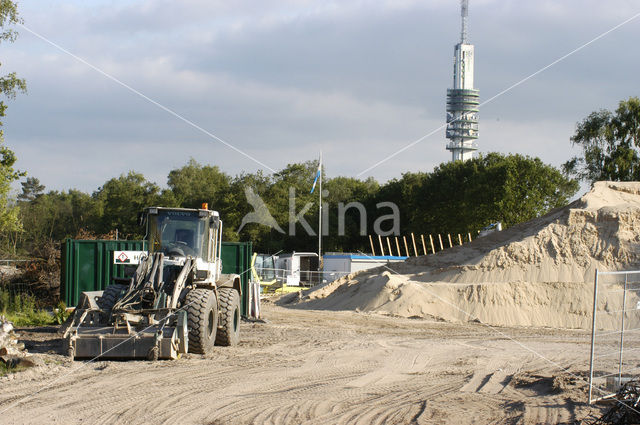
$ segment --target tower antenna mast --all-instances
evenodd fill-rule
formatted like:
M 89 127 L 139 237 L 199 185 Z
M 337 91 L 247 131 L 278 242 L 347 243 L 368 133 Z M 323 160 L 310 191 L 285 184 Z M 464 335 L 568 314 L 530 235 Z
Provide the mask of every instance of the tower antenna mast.
M 461 29 L 461 44 L 467 44 L 467 29 L 468 7 L 468 0 L 461 0 L 461 24 L 462 22 Z
M 447 90 L 447 124 L 446 137 L 451 141 L 446 145 L 446 149 L 452 152 L 452 161 L 472 159 L 474 152 L 478 149 L 476 141 L 478 133 L 479 92 L 474 86 L 474 46 L 468 43 L 467 36 L 468 0 L 461 0 L 461 16 L 462 20 L 461 35 L 461 41 L 454 48 L 454 70 L 453 87 Z

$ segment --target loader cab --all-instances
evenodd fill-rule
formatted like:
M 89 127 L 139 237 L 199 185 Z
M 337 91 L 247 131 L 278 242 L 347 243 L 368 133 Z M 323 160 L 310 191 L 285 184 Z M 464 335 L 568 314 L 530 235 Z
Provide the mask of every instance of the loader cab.
M 221 222 L 217 212 L 206 209 L 191 209 L 151 207 L 145 209 L 144 214 L 146 220 L 148 245 L 150 253 L 163 252 L 168 258 L 178 258 L 193 257 L 208 263 L 213 261 L 218 257 L 221 229 Z

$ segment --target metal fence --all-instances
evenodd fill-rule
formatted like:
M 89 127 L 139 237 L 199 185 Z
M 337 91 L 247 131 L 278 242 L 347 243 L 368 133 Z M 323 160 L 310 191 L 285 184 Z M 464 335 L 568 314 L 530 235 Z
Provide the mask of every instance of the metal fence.
M 640 373 L 640 271 L 606 272 L 596 270 L 594 281 L 591 346 L 589 368 L 589 404 L 613 396 L 621 385 Z
M 14 265 L 14 266 L 22 263 L 26 263 L 33 260 L 25 259 L 0 259 L 0 265 L 6 265 L 4 266 Z
M 303 270 L 293 273 L 284 269 L 268 268 L 262 268 L 256 267 L 256 272 L 262 282 L 272 282 L 279 285 L 283 285 L 288 284 L 288 279 L 292 276 L 300 277 L 298 285 L 291 285 L 289 286 L 312 287 L 321 283 L 330 282 L 351 273 L 352 272 L 322 271 L 307 271 Z
M 24 282 L 16 281 L 16 277 L 20 276 L 21 272 L 15 272 L 14 266 L 32 261 L 28 259 L 0 259 L 0 266 L 13 266 L 6 270 L 7 269 L 0 270 L 0 291 L 13 297 L 17 295 L 32 295 L 30 289 L 30 285 Z

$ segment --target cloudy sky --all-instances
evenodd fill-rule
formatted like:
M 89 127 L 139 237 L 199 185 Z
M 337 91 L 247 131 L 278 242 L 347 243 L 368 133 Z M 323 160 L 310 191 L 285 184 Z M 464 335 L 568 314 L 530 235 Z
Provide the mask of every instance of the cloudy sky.
M 369 171 L 361 172 L 444 124 L 446 89 L 452 85 L 453 46 L 460 40 L 459 0 L 213 1 L 44 1 L 23 0 L 18 3 L 25 24 L 16 43 L 1 45 L 2 74 L 14 71 L 27 80 L 28 93 L 10 101 L 4 128 L 7 145 L 17 153 L 19 168 L 38 178 L 50 189 L 77 188 L 91 193 L 110 178 L 134 169 L 164 187 L 169 170 L 185 165 L 191 156 L 203 164 L 217 165 L 229 173 L 279 170 L 289 163 L 315 159 L 321 149 L 328 175 L 370 176 L 382 182 L 408 171 L 427 171 L 450 158 L 442 129 Z M 482 107 L 480 115 L 480 151 L 529 154 L 557 166 L 576 154 L 569 141 L 577 122 L 598 108 L 614 109 L 619 101 L 638 94 L 640 16 Z M 535 0 L 470 0 L 469 39 L 476 47 L 476 84 L 484 101 L 640 12 L 640 3 L 634 0 Z M 42 40 L 35 33 L 73 54 L 76 58 Z M 234 146 L 237 151 L 211 137 L 207 132 Z M 135 93 L 112 79 L 116 79 L 141 94 Z M 158 104 L 184 118 L 180 120 Z

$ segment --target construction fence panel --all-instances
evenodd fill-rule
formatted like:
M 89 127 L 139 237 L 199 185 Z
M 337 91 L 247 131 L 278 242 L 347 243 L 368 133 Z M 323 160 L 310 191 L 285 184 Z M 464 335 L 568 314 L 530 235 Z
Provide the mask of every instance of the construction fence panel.
M 640 375 L 640 271 L 607 272 L 596 270 L 593 287 L 592 324 L 589 369 L 589 403 L 614 396 L 619 387 L 629 380 Z

